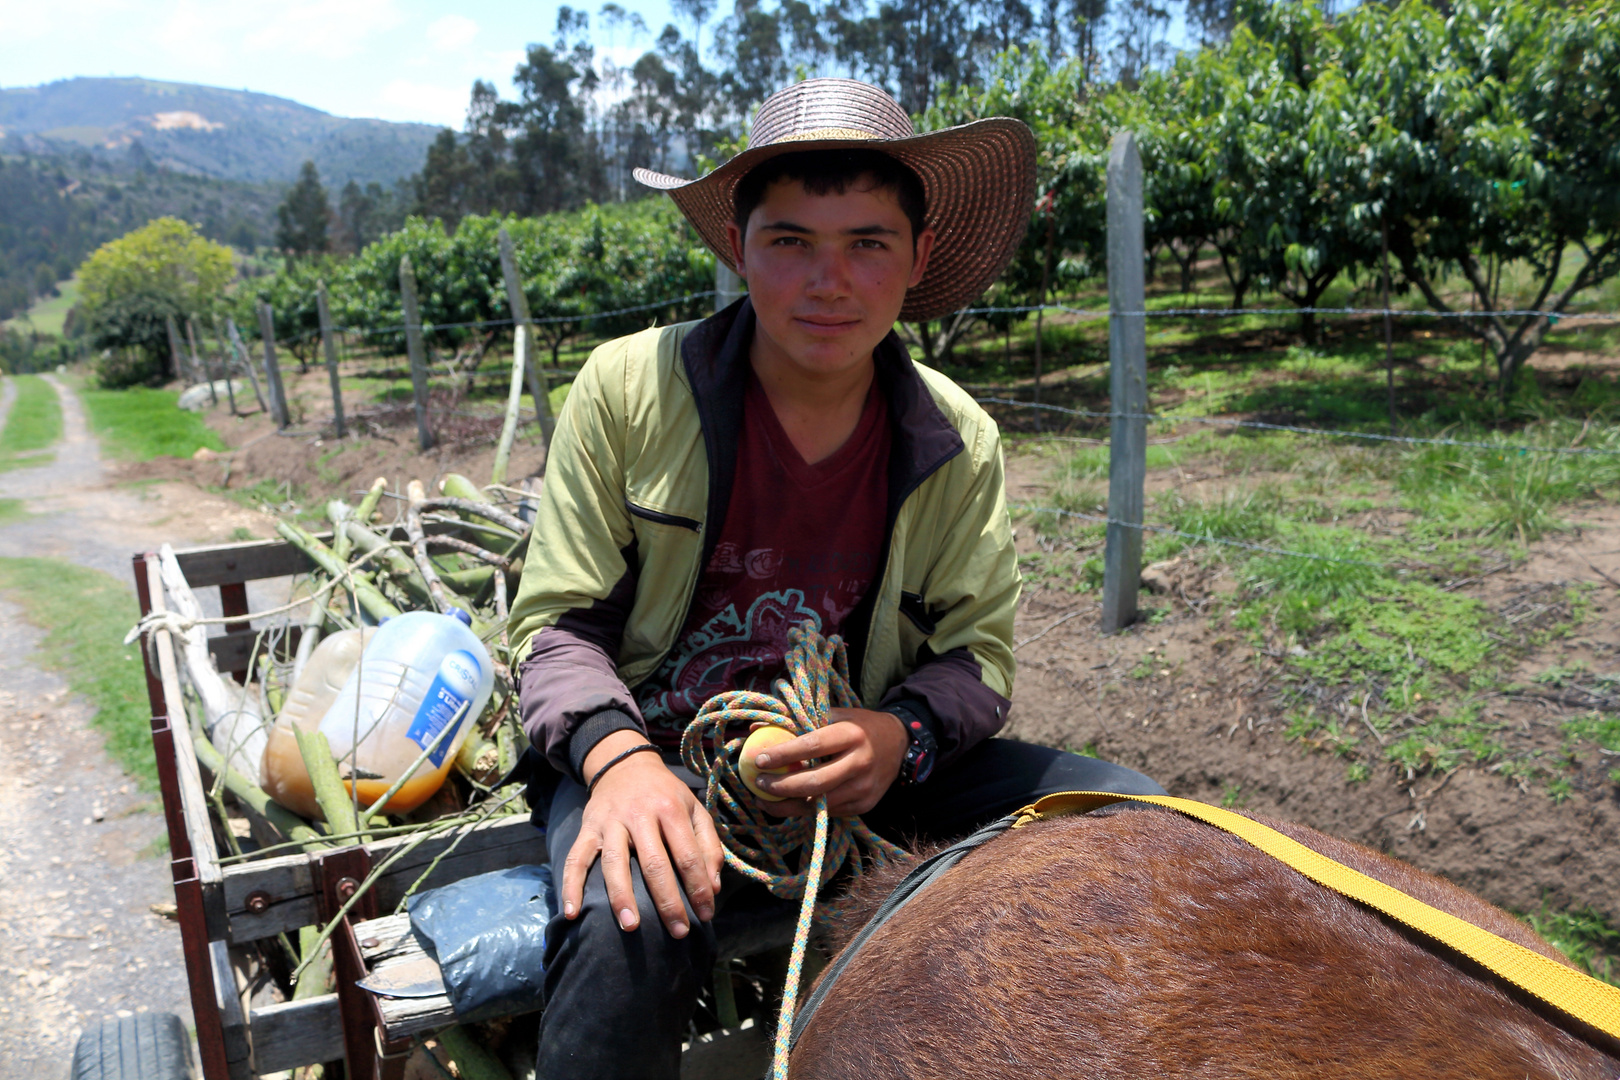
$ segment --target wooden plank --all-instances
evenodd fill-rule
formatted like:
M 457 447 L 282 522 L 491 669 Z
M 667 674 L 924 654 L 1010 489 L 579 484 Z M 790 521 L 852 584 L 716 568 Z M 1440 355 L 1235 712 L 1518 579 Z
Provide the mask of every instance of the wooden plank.
M 213 941 L 209 945 L 216 1001 L 220 1014 L 225 1053 L 231 1080 L 252 1080 L 249 1035 L 242 1002 L 242 989 L 230 960 L 228 948 L 223 941 Z
M 208 652 L 213 659 L 216 669 L 223 673 L 243 672 L 247 670 L 259 631 L 245 630 L 208 637 L 206 643 Z M 291 657 L 302 635 L 302 626 L 290 625 L 285 628 L 276 650 L 276 655 L 283 658 Z
M 172 635 L 161 627 L 151 635 L 152 646 L 156 652 L 165 698 L 171 710 L 179 709 L 179 715 L 171 715 L 170 724 L 176 750 L 176 759 L 183 813 L 197 876 L 210 907 L 216 902 L 222 875 L 190 726 L 184 711 L 186 699 L 182 693 Z M 147 570 L 153 612 L 167 611 L 159 561 L 148 555 Z
M 1102 632 L 1114 633 L 1136 621 L 1141 566 L 1145 468 L 1147 392 L 1145 370 L 1145 260 L 1141 158 L 1132 132 L 1114 135 L 1107 170 L 1107 273 L 1110 314 L 1110 479 L 1104 572 Z
M 234 943 L 244 943 L 317 923 L 316 892 L 311 864 L 315 856 L 300 853 L 226 868 L 223 891 L 229 938 Z M 430 888 L 487 871 L 544 862 L 548 856 L 543 835 L 534 828 L 525 814 L 498 818 L 472 830 L 421 887 Z M 421 873 L 460 834 L 458 830 L 430 838 L 394 864 L 375 885 L 380 910 L 392 910 Z M 376 864 L 412 839 L 408 836 L 381 839 L 368 846 Z
M 218 545 L 176 552 L 176 557 L 187 580 L 194 589 L 211 586 L 308 573 L 314 565 L 301 550 L 283 540 L 277 539 Z M 316 535 L 324 542 L 330 543 L 330 532 Z
M 310 1065 L 342 1061 L 343 1055 L 340 1010 L 336 993 L 278 1003 L 252 1011 L 249 1018 L 254 1073 L 261 1076 Z
M 175 551 L 176 558 L 189 584 L 195 589 L 211 586 L 306 574 L 315 568 L 313 562 L 295 546 L 280 538 L 210 546 Z M 426 522 L 423 532 L 433 535 L 455 532 L 457 525 L 441 522 Z M 388 538 L 402 542 L 409 541 L 402 527 L 389 530 Z M 332 532 L 327 531 L 312 534 L 324 544 L 332 545 Z
M 408 914 L 403 913 L 356 924 L 355 931 L 368 972 L 385 977 L 390 970 L 408 966 L 417 967 L 428 961 L 436 968 L 426 943 L 412 928 Z M 376 1002 L 384 1027 L 384 1038 L 390 1040 L 428 1033 L 456 1022 L 455 1014 L 447 993 L 425 998 L 393 998 L 378 996 Z

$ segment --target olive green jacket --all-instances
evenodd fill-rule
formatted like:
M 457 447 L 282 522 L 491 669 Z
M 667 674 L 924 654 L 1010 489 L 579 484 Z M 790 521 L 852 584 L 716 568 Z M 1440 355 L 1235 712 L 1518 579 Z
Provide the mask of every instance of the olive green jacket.
M 631 690 L 661 665 L 685 623 L 695 587 L 724 523 L 735 466 L 754 319 L 746 298 L 704 321 L 651 329 L 606 343 L 594 351 L 572 386 L 554 434 L 532 540 L 511 614 L 511 630 L 521 664 L 521 700 L 526 731 L 554 766 L 577 776 L 585 753 L 610 731 L 643 725 Z M 875 350 L 876 378 L 891 414 L 887 559 L 866 600 L 845 623 L 853 681 L 864 705 L 923 717 L 937 738 L 941 764 L 1002 728 L 1015 670 L 1011 639 L 1020 582 L 1006 503 L 998 428 L 979 406 L 947 377 L 913 363 L 893 333 Z

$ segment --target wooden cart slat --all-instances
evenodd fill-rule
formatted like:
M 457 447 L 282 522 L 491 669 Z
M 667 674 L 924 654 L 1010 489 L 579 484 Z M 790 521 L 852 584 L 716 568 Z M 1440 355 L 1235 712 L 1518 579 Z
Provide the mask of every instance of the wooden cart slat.
M 297 853 L 227 868 L 224 875 L 223 904 L 229 941 L 240 944 L 316 923 L 317 890 L 313 866 L 320 853 Z M 420 887 L 426 889 L 492 870 L 542 863 L 548 858 L 544 838 L 524 814 L 495 818 L 473 829 Z M 458 829 L 426 840 L 386 871 L 374 887 L 380 909 L 391 911 L 432 861 L 461 835 Z M 379 863 L 412 839 L 408 835 L 381 839 L 367 845 L 374 861 Z
M 340 1061 L 344 1058 L 339 1001 L 335 992 L 319 996 L 277 1003 L 252 1010 L 250 1021 L 253 1071 L 260 1075 L 281 1072 L 308 1065 Z

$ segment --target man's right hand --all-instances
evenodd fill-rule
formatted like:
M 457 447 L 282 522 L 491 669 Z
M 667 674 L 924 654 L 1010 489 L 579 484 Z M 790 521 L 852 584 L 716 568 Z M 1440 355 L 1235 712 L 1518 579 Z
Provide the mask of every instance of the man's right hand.
M 583 884 L 592 865 L 600 856 L 610 903 L 622 930 L 636 930 L 640 919 L 632 884 L 631 853 L 635 854 L 650 895 L 668 932 L 677 939 L 690 933 L 682 889 L 700 921 L 712 920 L 723 860 L 722 845 L 707 810 L 680 779 L 664 765 L 657 753 L 634 753 L 601 777 L 584 809 L 580 831 L 566 859 L 561 887 L 564 917 L 577 918 L 582 906 Z M 583 772 L 588 783 L 605 764 L 623 751 L 648 741 L 637 731 L 617 731 L 603 739 L 585 756 Z

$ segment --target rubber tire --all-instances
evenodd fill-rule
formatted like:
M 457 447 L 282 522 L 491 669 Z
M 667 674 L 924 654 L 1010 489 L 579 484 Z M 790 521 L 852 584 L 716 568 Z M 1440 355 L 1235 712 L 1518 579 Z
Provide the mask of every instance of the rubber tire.
M 82 1032 L 75 1049 L 71 1074 L 72 1080 L 192 1080 L 194 1075 L 190 1037 L 179 1017 L 172 1013 L 149 1012 L 103 1022 Z

